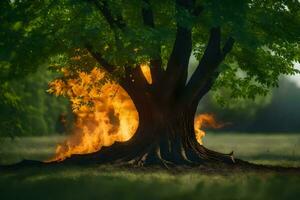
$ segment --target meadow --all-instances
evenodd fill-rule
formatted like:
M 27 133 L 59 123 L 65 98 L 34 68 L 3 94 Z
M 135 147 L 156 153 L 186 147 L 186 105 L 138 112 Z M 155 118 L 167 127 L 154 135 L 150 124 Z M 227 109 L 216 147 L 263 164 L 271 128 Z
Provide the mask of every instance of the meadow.
M 300 174 L 281 174 L 257 172 L 215 173 L 204 173 L 200 171 L 169 171 L 161 169 L 127 169 L 108 166 L 63 166 L 54 168 L 26 168 L 13 171 L 6 171 L 0 172 L 0 199 L 106 199 L 173 199 L 288 199 L 299 199 L 300 193 Z M 300 135 L 294 134 L 230 134 L 208 133 L 204 140 L 206 146 L 212 149 L 224 152 L 234 151 L 237 157 L 256 163 L 300 167 Z M 53 137 L 33 137 L 10 139 L 2 139 L 0 147 L 0 164 L 7 164 L 19 161 L 23 158 L 44 160 L 52 156 L 55 149 L 56 144 L 65 138 L 61 136 Z

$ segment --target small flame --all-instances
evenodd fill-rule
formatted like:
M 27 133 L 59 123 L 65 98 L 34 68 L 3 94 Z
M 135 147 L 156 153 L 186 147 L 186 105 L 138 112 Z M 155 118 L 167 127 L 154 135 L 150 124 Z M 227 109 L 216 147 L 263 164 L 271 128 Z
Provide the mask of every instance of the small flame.
M 148 64 L 141 64 L 140 67 L 143 74 L 145 78 L 149 84 L 152 84 L 152 79 L 151 72 L 150 68 Z
M 210 128 L 215 128 L 215 129 L 223 127 L 223 124 L 218 124 L 215 119 L 213 115 L 211 114 L 200 114 L 196 116 L 194 120 L 194 128 L 196 136 L 196 138 L 199 144 L 203 145 L 203 141 L 202 140 L 206 133 L 201 129 L 206 128 L 212 127 Z

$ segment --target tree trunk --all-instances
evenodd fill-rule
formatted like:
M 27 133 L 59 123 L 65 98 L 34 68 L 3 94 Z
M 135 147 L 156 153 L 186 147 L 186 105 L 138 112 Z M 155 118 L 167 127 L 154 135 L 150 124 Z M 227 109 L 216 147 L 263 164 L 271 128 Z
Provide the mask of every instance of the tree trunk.
M 189 82 L 187 83 L 187 75 L 189 60 L 192 49 L 192 33 L 191 28 L 182 27 L 178 23 L 173 49 L 170 56 L 165 71 L 162 66 L 162 61 L 161 56 L 150 58 L 150 69 L 153 82 L 149 85 L 139 66 L 125 66 L 125 76 L 118 82 L 127 92 L 135 104 L 139 117 L 139 126 L 133 137 L 128 142 L 117 142 L 108 147 L 104 147 L 97 152 L 84 155 L 74 155 L 70 158 L 62 161 L 66 163 L 70 162 L 89 163 L 111 163 L 126 162 L 138 165 L 151 164 L 157 164 L 165 166 L 180 165 L 197 165 L 202 163 L 211 161 L 216 162 L 235 163 L 232 154 L 222 154 L 207 149 L 197 142 L 194 130 L 194 118 L 198 103 L 203 96 L 209 91 L 219 73 L 218 68 L 219 65 L 231 49 L 234 41 L 230 38 L 225 42 L 224 46 L 221 50 L 221 31 L 219 27 L 212 28 L 206 49 L 201 60 Z M 108 73 L 112 73 L 115 69 L 115 67 L 107 63 L 99 52 L 95 52 L 91 46 L 87 45 L 87 49 L 92 55 Z M 183 1 L 178 0 L 179 4 L 187 8 L 190 6 Z
M 161 165 L 166 167 L 170 167 L 174 165 L 197 165 L 209 161 L 216 161 L 230 163 L 235 163 L 231 154 L 222 154 L 207 149 L 197 142 L 194 130 L 194 117 L 197 106 L 189 107 L 176 106 L 175 102 L 170 99 L 164 102 L 156 99 L 148 93 L 138 91 L 128 91 L 132 98 L 136 106 L 139 116 L 139 125 L 137 130 L 133 137 L 128 141 L 124 142 L 117 142 L 108 147 L 104 147 L 97 152 L 83 155 L 73 155 L 69 158 L 61 162 L 64 163 L 126 163 L 140 166 L 147 165 Z

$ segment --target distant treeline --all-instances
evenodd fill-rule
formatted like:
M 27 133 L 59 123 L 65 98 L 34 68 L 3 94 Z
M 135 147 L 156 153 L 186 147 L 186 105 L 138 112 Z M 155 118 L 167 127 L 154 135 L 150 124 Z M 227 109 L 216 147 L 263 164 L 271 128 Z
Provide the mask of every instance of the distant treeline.
M 198 112 L 208 112 L 213 113 L 220 122 L 227 122 L 227 125 L 220 129 L 215 131 L 242 132 L 283 132 L 287 132 L 300 133 L 300 88 L 295 83 L 288 79 L 286 77 L 280 81 L 278 88 L 273 89 L 272 93 L 268 96 L 255 101 L 247 100 L 243 100 L 239 102 L 232 102 L 224 107 L 218 106 L 210 93 L 200 104 Z

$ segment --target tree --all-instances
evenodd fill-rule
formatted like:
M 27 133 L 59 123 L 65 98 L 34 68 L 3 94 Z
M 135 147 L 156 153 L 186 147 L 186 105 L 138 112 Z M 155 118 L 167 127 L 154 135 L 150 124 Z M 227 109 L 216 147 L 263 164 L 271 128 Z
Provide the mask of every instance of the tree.
M 49 135 L 55 133 L 55 126 L 59 125 L 57 122 L 60 114 L 67 111 L 68 107 L 66 99 L 53 97 L 45 92 L 49 81 L 53 79 L 55 75 L 45 68 L 47 66 L 42 66 L 35 73 L 20 79 L 12 79 L 4 81 L 0 86 L 1 87 L 0 106 L 1 113 L 0 114 L 0 137 L 10 136 L 11 137 L 29 135 Z
M 198 103 L 210 89 L 229 88 L 233 98 L 247 97 L 254 98 L 256 94 L 266 94 L 268 88 L 276 86 L 280 74 L 293 74 L 297 72 L 293 67 L 293 61 L 299 61 L 300 21 L 300 3 L 296 0 L 285 1 L 273 0 L 221 0 L 134 0 L 129 3 L 121 0 L 84 0 L 78 1 L 70 0 L 54 1 L 50 0 L 30 1 L 8 1 L 1 1 L 1 22 L 1 37 L 5 39 L 1 44 L 1 62 L 5 64 L 9 75 L 15 77 L 34 70 L 35 65 L 48 59 L 65 64 L 72 51 L 77 48 L 88 50 L 101 67 L 113 76 L 116 76 L 119 83 L 131 97 L 139 114 L 139 126 L 135 135 L 127 142 L 114 144 L 91 154 L 74 156 L 64 162 L 94 162 L 133 161 L 139 164 L 148 163 L 159 163 L 165 165 L 172 163 L 179 164 L 201 163 L 208 161 L 234 162 L 233 155 L 218 153 L 207 149 L 196 141 L 193 126 L 193 121 Z M 151 68 L 152 84 L 148 83 L 142 74 L 139 64 L 148 62 Z M 189 80 L 187 79 L 190 54 L 194 54 L 198 61 L 197 67 Z

